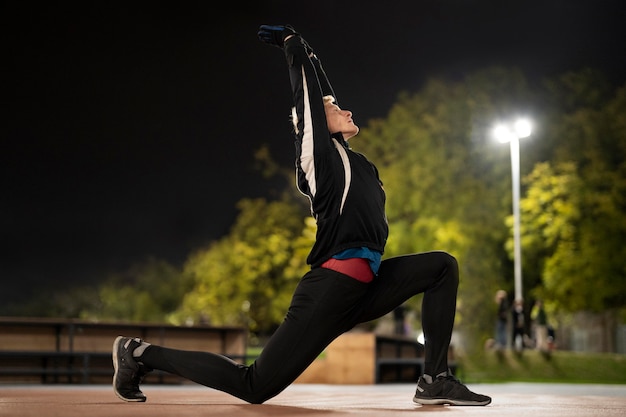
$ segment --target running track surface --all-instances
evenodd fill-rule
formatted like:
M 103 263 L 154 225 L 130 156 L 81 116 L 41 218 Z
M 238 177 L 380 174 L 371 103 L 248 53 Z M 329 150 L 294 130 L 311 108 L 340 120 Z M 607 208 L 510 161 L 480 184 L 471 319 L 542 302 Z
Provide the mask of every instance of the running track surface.
M 368 417 L 428 416 L 451 417 L 479 416 L 516 417 L 553 417 L 626 416 L 626 385 L 535 384 L 519 383 L 469 385 L 470 389 L 491 396 L 494 400 L 487 407 L 420 406 L 412 403 L 415 384 L 340 385 L 295 384 L 263 405 L 252 405 L 218 391 L 193 384 L 173 385 L 143 385 L 142 389 L 149 399 L 144 403 L 125 403 L 115 396 L 110 386 L 100 385 L 0 385 L 0 416 L 5 417 L 131 417 L 185 417 L 189 416 L 208 417 L 212 416 L 265 417 L 303 416 L 312 417 L 330 416 L 335 417 L 353 416 Z

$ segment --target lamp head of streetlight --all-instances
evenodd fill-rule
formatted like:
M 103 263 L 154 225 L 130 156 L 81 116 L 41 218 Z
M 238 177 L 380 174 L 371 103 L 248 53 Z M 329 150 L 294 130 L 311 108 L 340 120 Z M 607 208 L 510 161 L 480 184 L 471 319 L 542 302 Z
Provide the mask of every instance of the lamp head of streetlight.
M 493 133 L 497 140 L 503 143 L 510 142 L 518 139 L 527 137 L 531 135 L 532 127 L 530 121 L 527 119 L 517 119 L 512 125 L 508 124 L 500 124 L 495 127 Z
M 527 119 L 517 119 L 514 125 L 514 129 L 516 134 L 518 138 L 523 138 L 527 137 L 531 135 L 532 127 L 530 121 Z

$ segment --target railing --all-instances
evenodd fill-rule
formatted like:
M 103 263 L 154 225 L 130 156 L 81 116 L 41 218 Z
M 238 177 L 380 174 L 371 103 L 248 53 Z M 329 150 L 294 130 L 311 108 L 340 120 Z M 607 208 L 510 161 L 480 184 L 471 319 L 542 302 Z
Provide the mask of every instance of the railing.
M 117 335 L 138 336 L 152 343 L 180 349 L 209 351 L 227 356 L 235 360 L 245 360 L 247 333 L 244 329 L 236 327 L 219 327 L 201 326 L 187 327 L 145 323 L 98 323 L 75 320 L 65 320 L 0 318 L 0 382 L 63 383 L 109 383 L 113 374 L 111 351 L 113 341 Z M 152 372 L 146 378 L 145 383 L 181 383 L 181 378 L 161 372 Z

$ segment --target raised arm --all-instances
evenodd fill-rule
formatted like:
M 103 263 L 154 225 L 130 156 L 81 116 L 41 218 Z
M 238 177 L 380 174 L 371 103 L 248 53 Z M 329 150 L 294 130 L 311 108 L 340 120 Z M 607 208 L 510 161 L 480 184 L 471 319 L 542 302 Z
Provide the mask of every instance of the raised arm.
M 324 96 L 331 95 L 337 99 L 319 60 L 310 46 L 293 27 L 286 25 L 262 25 L 259 31 L 259 38 L 264 42 L 283 49 L 288 64 L 295 112 L 294 120 L 297 142 L 303 147 L 299 150 L 300 158 L 312 157 L 314 151 L 317 155 L 332 148 L 332 143 L 327 125 L 323 100 Z

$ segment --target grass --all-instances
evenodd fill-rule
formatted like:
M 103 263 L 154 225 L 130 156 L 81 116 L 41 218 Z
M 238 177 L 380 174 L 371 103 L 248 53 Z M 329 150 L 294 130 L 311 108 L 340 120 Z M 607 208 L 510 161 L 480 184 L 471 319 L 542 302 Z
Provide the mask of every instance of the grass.
M 580 383 L 615 384 L 626 384 L 626 355 L 602 353 L 585 353 L 566 351 L 553 351 L 549 355 L 533 350 L 525 350 L 520 354 L 510 350 L 500 351 L 491 350 L 457 358 L 457 362 L 460 366 L 456 374 L 463 382 L 470 383 L 529 382 Z M 263 348 L 249 348 L 247 353 L 251 357 L 257 357 Z
M 590 383 L 611 384 L 626 384 L 626 355 L 599 353 L 584 353 L 564 351 L 554 351 L 549 354 L 545 354 L 532 350 L 525 350 L 521 354 L 510 350 L 502 351 L 483 351 L 478 354 L 457 359 L 460 365 L 459 376 L 466 383 L 522 382 Z
M 246 351 L 247 360 L 245 362 L 246 365 L 251 365 L 254 361 L 260 354 L 263 348 L 254 346 L 252 347 L 249 346 Z

